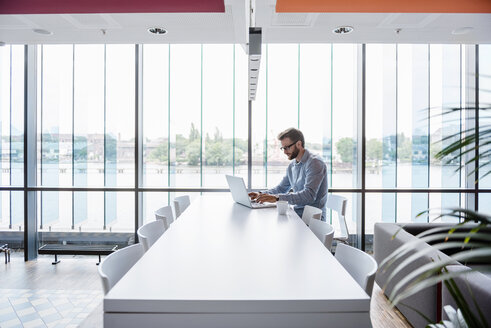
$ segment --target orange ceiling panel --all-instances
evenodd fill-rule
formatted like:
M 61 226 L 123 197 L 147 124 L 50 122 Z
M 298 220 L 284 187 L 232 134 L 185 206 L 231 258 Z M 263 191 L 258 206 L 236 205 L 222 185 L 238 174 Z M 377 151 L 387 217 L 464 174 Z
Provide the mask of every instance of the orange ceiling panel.
M 276 7 L 276 12 L 291 13 L 297 13 L 302 12 L 307 13 L 491 13 L 491 0 L 344 0 L 277 0 Z

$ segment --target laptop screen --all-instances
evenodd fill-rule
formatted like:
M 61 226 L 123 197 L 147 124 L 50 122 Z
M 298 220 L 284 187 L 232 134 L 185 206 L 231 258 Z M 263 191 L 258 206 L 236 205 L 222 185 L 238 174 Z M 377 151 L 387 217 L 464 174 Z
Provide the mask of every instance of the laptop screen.
M 228 175 L 226 175 L 226 178 L 234 201 L 238 203 L 246 206 L 251 207 L 251 202 L 244 182 L 242 178 Z

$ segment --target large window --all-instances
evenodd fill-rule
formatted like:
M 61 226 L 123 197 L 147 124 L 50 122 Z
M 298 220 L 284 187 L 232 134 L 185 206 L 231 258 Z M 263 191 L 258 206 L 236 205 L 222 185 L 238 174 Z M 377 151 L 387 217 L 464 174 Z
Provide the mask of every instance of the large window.
M 479 45 L 479 108 L 488 110 L 479 110 L 479 116 L 480 123 L 479 126 L 487 130 L 491 129 L 491 59 L 491 45 Z M 489 163 L 491 156 L 491 145 L 481 145 L 480 150 L 482 158 L 480 161 L 479 182 L 479 187 L 482 189 L 491 189 L 491 174 L 485 175 L 486 173 L 491 171 Z M 479 194 L 479 209 L 487 214 L 491 213 L 491 193 Z
M 397 189 L 455 189 L 454 193 L 397 193 L 389 192 L 370 195 L 366 212 L 366 233 L 373 233 L 373 224 L 380 221 L 397 222 L 421 221 L 426 222 L 430 219 L 427 214 L 416 216 L 427 208 L 442 208 L 463 205 L 458 189 L 465 186 L 458 168 L 461 164 L 457 159 L 448 164 L 446 160 L 438 161 L 434 157 L 437 152 L 455 140 L 446 138 L 465 129 L 466 123 L 464 115 L 457 112 L 447 115 L 448 109 L 464 106 L 460 99 L 465 90 L 462 86 L 463 80 L 467 73 L 463 56 L 464 52 L 461 45 L 385 45 L 367 45 L 366 110 L 367 119 L 366 134 L 366 183 L 368 188 Z
M 349 44 L 341 45 L 320 44 L 284 45 L 271 44 L 263 46 L 263 57 L 258 88 L 258 98 L 253 104 L 253 135 L 252 146 L 254 150 L 252 188 L 271 188 L 278 184 L 285 173 L 289 163 L 286 157 L 280 149 L 281 145 L 277 137 L 278 133 L 290 127 L 295 127 L 303 130 L 307 148 L 321 156 L 328 167 L 328 183 L 330 188 L 357 188 L 357 138 L 358 124 L 356 119 L 358 107 L 357 100 L 358 87 L 357 82 L 357 46 Z M 348 224 L 351 231 L 356 231 L 356 206 L 350 206 L 347 215 Z
M 40 131 L 38 141 L 41 156 L 38 160 L 38 185 L 45 187 L 134 187 L 135 163 L 134 117 L 135 99 L 135 47 L 130 45 L 45 45 L 38 48 L 41 61 L 38 68 L 40 101 L 37 116 L 40 123 Z M 133 195 L 127 192 L 73 192 L 41 191 L 39 199 L 41 209 L 37 216 L 41 231 L 100 231 L 104 230 L 119 231 L 134 231 Z
M 160 188 L 207 188 L 226 187 L 225 174 L 235 174 L 247 178 L 247 80 L 247 57 L 239 45 L 144 45 L 143 50 L 143 168 L 143 187 Z M 145 192 L 144 197 L 144 218 L 149 219 L 157 208 L 166 204 L 180 194 L 176 193 Z
M 348 198 L 347 219 L 350 233 L 372 234 L 375 222 L 428 222 L 433 216 L 417 214 L 426 209 L 470 204 L 468 195 L 478 196 L 479 209 L 491 212 L 489 190 L 491 175 L 482 178 L 479 183 L 480 193 L 469 182 L 468 171 L 459 171 L 460 161 L 436 160 L 434 155 L 456 138 L 442 139 L 465 131 L 476 124 L 474 116 L 463 113 L 444 114 L 449 108 L 474 107 L 468 100 L 474 91 L 469 84 L 475 61 L 479 60 L 479 107 L 490 108 L 491 46 L 387 44 L 263 44 L 257 99 L 251 103 L 252 137 L 248 146 L 248 58 L 239 44 L 157 44 L 151 45 L 44 45 L 37 48 L 37 186 L 24 186 L 24 46 L 0 46 L 1 188 L 0 230 L 23 230 L 23 191 L 37 191 L 38 227 L 44 238 L 51 233 L 109 232 L 131 234 L 143 222 L 153 219 L 153 212 L 179 195 L 191 193 L 192 199 L 200 193 L 227 189 L 224 174 L 240 175 L 248 182 L 248 151 L 252 157 L 250 183 L 254 189 L 274 187 L 284 175 L 288 162 L 280 148 L 277 134 L 288 127 L 298 127 L 304 132 L 308 149 L 320 155 L 327 165 L 330 191 Z M 484 128 L 491 122 L 487 111 L 480 111 L 479 126 Z M 468 50 L 478 49 L 476 60 Z M 482 147 L 481 152 L 486 155 L 490 147 Z
M 23 230 L 24 225 L 23 204 L 23 195 L 22 191 L 18 191 L 8 190 L 9 187 L 22 187 L 24 183 L 24 74 L 24 46 L 5 46 L 0 48 L 0 135 L 1 139 L 0 148 L 0 186 L 8 188 L 0 192 L 0 231 L 7 230 L 19 231 Z

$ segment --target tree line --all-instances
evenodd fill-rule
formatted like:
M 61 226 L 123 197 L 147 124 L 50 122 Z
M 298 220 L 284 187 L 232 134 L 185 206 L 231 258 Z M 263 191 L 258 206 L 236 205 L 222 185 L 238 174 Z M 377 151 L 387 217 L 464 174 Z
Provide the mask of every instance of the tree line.
M 235 139 L 235 154 L 232 150 L 234 146 L 234 138 L 224 138 L 221 132 L 216 128 L 212 137 L 207 133 L 203 141 L 204 143 L 205 151 L 203 154 L 203 162 L 205 165 L 220 166 L 230 166 L 234 163 L 236 165 L 245 164 L 246 160 L 243 155 L 247 152 L 247 141 L 240 139 Z M 175 144 L 176 162 L 181 163 L 186 163 L 193 166 L 200 164 L 201 148 L 201 133 L 192 122 L 189 134 L 187 138 L 181 134 L 177 134 Z M 147 159 L 159 162 L 167 162 L 169 153 L 167 141 L 163 141 L 154 149 L 150 153 Z

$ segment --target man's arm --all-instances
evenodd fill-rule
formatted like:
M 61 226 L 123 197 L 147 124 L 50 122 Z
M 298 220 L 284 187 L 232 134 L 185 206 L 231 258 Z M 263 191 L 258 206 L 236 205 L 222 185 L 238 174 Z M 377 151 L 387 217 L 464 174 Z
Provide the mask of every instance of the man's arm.
M 272 189 L 267 190 L 262 192 L 249 192 L 248 195 L 252 200 L 257 200 L 260 202 L 265 201 L 267 202 L 271 202 L 271 198 L 265 199 L 264 198 L 264 197 L 277 194 L 280 193 L 286 193 L 290 188 L 290 183 L 288 177 L 288 175 L 285 175 L 279 185 Z M 263 199 L 262 201 L 258 200 L 261 196 Z
M 276 194 L 287 193 L 291 188 L 290 182 L 288 177 L 288 173 L 287 175 L 285 175 L 279 185 L 278 184 L 275 188 L 264 191 L 264 193 L 271 194 Z
M 287 194 L 280 194 L 278 199 L 287 201 L 291 204 L 301 205 L 306 205 L 310 204 L 314 201 L 316 196 L 318 192 L 323 179 L 325 178 L 327 171 L 325 163 L 320 160 L 314 160 L 311 164 L 306 170 L 305 184 L 303 190 L 295 193 Z
M 256 194 L 250 193 L 249 196 L 252 199 L 256 199 L 257 202 L 261 203 L 265 202 L 269 202 L 273 203 L 277 201 L 277 197 L 276 195 L 280 193 L 285 193 L 289 191 L 291 187 L 287 171 L 287 175 L 285 175 L 279 185 L 272 189 L 267 190 L 262 193 Z

